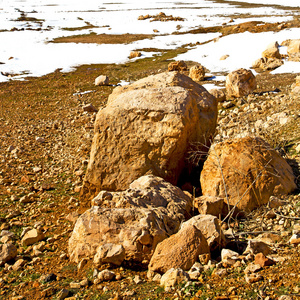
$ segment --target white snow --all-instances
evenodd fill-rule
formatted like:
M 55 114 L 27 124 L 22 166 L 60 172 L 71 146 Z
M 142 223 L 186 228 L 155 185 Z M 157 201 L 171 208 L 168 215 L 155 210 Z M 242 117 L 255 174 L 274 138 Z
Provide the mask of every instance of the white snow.
M 60 68 L 62 72 L 72 71 L 77 65 L 99 63 L 123 63 L 127 61 L 130 51 L 143 48 L 174 49 L 185 44 L 208 43 L 197 47 L 178 57 L 178 59 L 193 60 L 202 64 L 213 73 L 226 72 L 241 67 L 250 67 L 253 60 L 257 59 L 268 43 L 275 40 L 280 41 L 290 38 L 299 38 L 299 30 L 295 29 L 276 33 L 252 34 L 247 32 L 240 34 L 222 37 L 216 42 L 209 42 L 219 37 L 219 33 L 199 34 L 171 34 L 175 32 L 183 33 L 189 30 L 204 27 L 219 25 L 227 23 L 233 18 L 235 24 L 247 21 L 280 22 L 292 19 L 296 11 L 282 10 L 280 6 L 272 7 L 263 4 L 283 5 L 293 7 L 299 7 L 298 1 L 264 0 L 247 1 L 239 0 L 239 2 L 248 2 L 262 4 L 260 7 L 246 8 L 228 2 L 218 3 L 208 0 L 189 1 L 159 0 L 146 1 L 134 0 L 112 0 L 108 1 L 90 0 L 83 1 L 71 0 L 0 0 L 0 71 L 4 74 L 20 74 L 11 78 L 21 80 L 29 76 L 42 76 Z M 153 34 L 155 29 L 159 31 L 154 38 L 141 40 L 127 44 L 100 44 L 50 43 L 57 37 L 91 33 L 120 34 L 128 33 L 137 34 Z M 153 22 L 149 19 L 145 20 L 137 20 L 140 15 L 156 15 L 160 12 L 184 18 L 185 21 Z M 298 70 L 298 64 L 289 62 L 275 71 Z M 39 21 L 17 21 L 22 12 L 28 17 L 37 19 Z M 158 52 L 143 52 L 140 59 L 159 54 Z M 0 82 L 12 79 L 0 73 Z M 231 55 L 224 61 L 218 60 L 224 54 Z M 239 18 L 240 14 L 246 14 L 250 17 L 246 19 Z M 92 24 L 93 28 L 81 29 Z

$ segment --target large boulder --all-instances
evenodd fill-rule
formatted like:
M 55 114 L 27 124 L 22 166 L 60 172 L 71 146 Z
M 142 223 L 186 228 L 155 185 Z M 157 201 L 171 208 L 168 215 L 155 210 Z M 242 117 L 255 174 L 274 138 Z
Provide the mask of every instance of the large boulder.
M 93 257 L 98 252 L 96 259 L 101 265 L 103 255 L 101 254 L 99 259 L 99 247 L 107 248 L 107 244 L 116 244 L 115 248 L 124 248 L 125 252 L 125 257 L 122 253 L 122 260 L 137 262 L 145 262 L 149 261 L 154 251 L 157 244 L 178 231 L 181 223 L 190 216 L 192 205 L 192 199 L 178 188 L 165 181 L 161 178 L 148 175 L 140 178 L 132 183 L 127 191 L 119 192 L 112 192 L 102 191 L 92 202 L 98 206 L 93 206 L 78 218 L 69 242 L 69 255 L 71 260 L 77 262 L 84 257 Z M 111 264 L 116 257 L 112 255 Z M 111 249 L 113 245 L 108 245 Z
M 253 74 L 251 70 L 247 70 L 247 69 L 242 68 L 237 70 L 236 70 L 228 74 L 226 78 L 226 88 L 227 96 L 230 97 L 237 97 L 235 98 L 246 96 L 251 93 L 255 90 L 257 85 L 256 82 L 255 76 Z
M 186 226 L 177 233 L 171 236 L 158 244 L 148 266 L 149 270 L 163 274 L 172 268 L 180 268 L 184 270 L 189 270 L 193 265 L 197 261 L 200 254 L 210 253 L 210 251 L 206 240 L 202 233 L 195 226 L 191 225 L 192 226 Z
M 189 72 L 189 76 L 192 80 L 196 81 L 200 81 L 204 80 L 205 76 L 205 68 L 201 65 L 195 65 L 193 66 L 192 66 Z
M 265 48 L 267 49 L 262 52 L 262 57 L 267 58 L 274 58 L 281 59 L 281 55 L 279 51 L 279 46 L 278 42 L 274 42 L 270 44 Z
M 267 70 L 273 70 L 283 65 L 283 61 L 282 59 L 274 58 L 268 58 L 265 57 L 258 59 L 252 63 L 252 68 L 256 69 Z
M 296 61 L 300 61 L 300 39 L 293 39 L 295 40 L 291 40 L 288 45 L 287 51 L 289 58 L 289 60 Z
M 90 158 L 81 193 L 81 200 L 91 199 L 102 190 L 125 190 L 132 181 L 146 174 L 152 174 L 163 178 L 176 185 L 183 168 L 190 166 L 187 161 L 190 145 L 196 143 L 207 145 L 215 131 L 217 116 L 217 100 L 201 86 L 186 76 L 177 72 L 168 72 L 151 76 L 124 87 L 117 87 L 109 97 L 107 106 L 98 112 L 95 124 L 95 133 L 92 145 Z
M 243 211 L 250 211 L 255 208 L 267 203 L 271 195 L 276 195 L 287 194 L 296 189 L 295 178 L 291 168 L 285 160 L 263 140 L 259 138 L 244 137 L 228 140 L 212 146 L 210 152 L 202 170 L 200 179 L 203 194 L 223 198 L 225 202 L 229 201 L 229 205 Z
M 11 243 L 3 243 L 5 244 L 0 244 L 0 266 L 1 266 L 10 260 L 14 259 L 17 256 L 18 252 L 16 246 Z

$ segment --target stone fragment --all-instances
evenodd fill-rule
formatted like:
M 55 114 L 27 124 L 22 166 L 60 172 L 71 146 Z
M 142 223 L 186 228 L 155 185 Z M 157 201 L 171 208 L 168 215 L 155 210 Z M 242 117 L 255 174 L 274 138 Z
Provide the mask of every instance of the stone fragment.
M 199 262 L 195 262 L 194 264 L 188 272 L 189 276 L 191 280 L 198 280 L 200 276 L 204 269 L 204 268 Z
M 300 60 L 300 39 L 295 39 L 290 41 L 287 50 L 287 52 L 289 56 L 289 60 L 298 61 Z
M 252 70 L 247 70 L 242 68 L 228 74 L 226 78 L 226 88 L 227 96 L 230 97 L 242 97 L 252 93 L 256 88 L 256 81 L 255 77 L 251 71 Z
M 26 264 L 26 260 L 22 259 L 18 259 L 14 264 L 12 267 L 12 268 L 14 271 L 18 271 Z
M 220 223 L 217 217 L 210 215 L 200 215 L 193 217 L 187 221 L 182 224 L 181 229 L 185 228 L 185 226 L 189 227 L 194 225 L 197 229 L 201 231 L 205 238 L 211 251 L 213 251 L 221 247 L 222 249 L 226 244 L 226 239 L 220 226 Z
M 138 58 L 136 57 L 141 57 L 141 55 L 142 55 L 140 51 L 131 51 L 129 57 L 129 59 Z
M 209 253 L 209 248 L 207 242 L 201 232 L 193 225 L 183 227 L 178 233 L 171 236 L 158 244 L 148 266 L 149 269 L 155 272 L 164 273 L 168 270 L 174 268 L 179 268 L 183 270 L 189 270 L 197 260 L 199 255 L 203 253 Z
M 259 264 L 251 263 L 245 268 L 244 273 L 246 274 L 250 274 L 260 271 L 262 268 Z
M 189 73 L 189 77 L 194 81 L 200 81 L 204 80 L 205 76 L 205 68 L 201 65 L 195 65 L 191 67 Z
M 104 75 L 102 75 L 98 76 L 95 80 L 95 85 L 98 86 L 102 86 L 109 85 L 109 77 Z
M 194 205 L 198 210 L 199 214 L 206 215 L 212 215 L 218 217 L 222 214 L 224 202 L 224 199 L 211 196 L 202 196 L 194 199 Z
M 261 241 L 257 240 L 248 240 L 248 244 L 246 249 L 245 250 L 243 254 L 255 254 L 262 253 L 265 255 L 267 255 L 271 253 L 271 250 L 269 245 Z
M 170 72 L 173 71 L 177 71 L 182 72 L 187 70 L 187 66 L 185 62 L 181 60 L 182 61 L 177 61 L 169 63 L 168 67 L 168 71 Z
M 34 229 L 29 230 L 23 237 L 21 241 L 21 242 L 23 246 L 27 246 L 35 244 L 35 243 L 40 241 L 44 239 L 44 234 L 39 230 L 34 228 Z
M 200 179 L 202 191 L 203 195 L 223 198 L 227 203 L 227 198 L 232 209 L 235 206 L 238 210 L 245 211 L 250 211 L 268 202 L 271 195 L 284 195 L 289 193 L 296 189 L 295 179 L 292 169 L 284 159 L 264 141 L 260 138 L 245 137 L 232 139 L 213 145 L 204 164 Z
M 164 287 L 165 291 L 169 291 L 177 285 L 181 283 L 186 282 L 190 280 L 188 273 L 179 268 L 175 269 L 176 268 L 173 268 L 169 270 L 161 277 L 160 285 L 163 287 Z
M 224 90 L 222 89 L 217 88 L 209 90 L 209 93 L 213 95 L 216 99 L 218 102 L 222 102 L 226 101 L 226 94 Z
M 143 282 L 143 281 L 140 277 L 139 275 L 135 275 L 133 280 L 135 284 L 139 284 Z
M 245 275 L 245 278 L 246 282 L 250 284 L 261 281 L 262 279 L 263 281 L 263 276 L 259 274 L 249 274 Z
M 98 109 L 96 108 L 91 104 L 87 104 L 82 107 L 83 111 L 92 113 L 97 112 L 98 112 Z
M 97 278 L 101 281 L 99 282 L 108 281 L 112 281 L 115 277 L 115 273 L 111 271 L 110 271 L 107 269 L 104 270 L 98 273 L 98 277 Z
M 282 59 L 274 58 L 268 58 L 265 57 L 258 59 L 253 62 L 252 64 L 252 68 L 256 69 L 267 70 L 273 70 L 283 65 L 283 63 L 284 63 Z
M 80 289 L 81 288 L 81 284 L 78 282 L 71 282 L 69 286 L 70 286 L 71 289 Z
M 259 253 L 255 255 L 255 264 L 257 264 L 261 266 L 262 268 L 266 266 L 270 266 L 275 264 L 275 261 L 267 257 L 262 253 Z
M 191 145 L 196 143 L 206 145 L 213 135 L 215 131 L 217 116 L 217 100 L 200 85 L 184 75 L 177 72 L 167 72 L 147 77 L 127 86 L 115 88 L 109 97 L 106 107 L 98 112 L 95 123 L 95 134 L 93 140 L 90 159 L 80 195 L 82 201 L 90 200 L 102 190 L 114 191 L 127 189 L 132 181 L 146 174 L 152 174 L 163 178 L 172 184 L 176 185 L 181 174 L 187 168 L 191 173 L 195 166 L 189 159 Z
M 13 259 L 17 256 L 17 248 L 11 243 L 7 243 L 5 244 L 0 244 L 0 266 L 1 266 L 7 262 Z
M 60 290 L 56 297 L 58 300 L 62 300 L 68 297 L 69 295 L 69 290 L 65 289 L 61 289 L 63 290 Z
M 112 264 L 116 266 L 120 266 L 124 260 L 125 258 L 125 250 L 123 246 L 121 245 L 114 244 L 110 243 L 100 245 L 96 251 L 96 255 L 94 257 L 94 261 L 93 261 L 96 267 L 100 267 L 102 264 L 107 263 Z
M 269 58 L 274 58 L 281 59 L 281 55 L 279 51 L 279 46 L 278 42 L 274 42 L 276 43 L 271 43 L 262 53 L 262 57 Z

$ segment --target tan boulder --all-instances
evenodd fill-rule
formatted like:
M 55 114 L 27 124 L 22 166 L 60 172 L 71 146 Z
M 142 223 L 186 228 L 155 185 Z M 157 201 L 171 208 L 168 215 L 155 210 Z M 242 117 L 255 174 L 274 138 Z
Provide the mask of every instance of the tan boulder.
M 98 112 L 95 124 L 95 133 L 92 145 L 90 158 L 81 193 L 81 200 L 89 200 L 103 190 L 125 190 L 132 181 L 146 174 L 152 174 L 163 178 L 176 185 L 183 168 L 194 168 L 193 164 L 188 162 L 190 145 L 196 142 L 204 144 L 213 136 L 215 130 L 217 117 L 217 101 L 200 85 L 193 81 L 189 77 L 177 72 L 168 72 L 151 76 L 124 87 L 116 88 L 110 96 L 106 107 Z
M 189 76 L 192 80 L 196 81 L 200 81 L 204 80 L 205 76 L 205 68 L 201 65 L 195 65 L 191 67 L 189 72 Z
M 242 68 L 228 74 L 226 78 L 226 88 L 227 96 L 230 97 L 242 97 L 247 95 L 251 93 L 255 90 L 257 85 L 256 82 L 255 76 L 253 74 L 251 70 L 247 70 Z
M 110 243 L 106 244 L 104 244 L 99 246 L 96 251 L 93 262 L 96 267 L 100 267 L 103 264 L 108 263 L 116 266 L 120 266 L 124 260 L 125 258 L 125 250 L 123 246 Z
M 168 71 L 170 72 L 173 71 L 177 71 L 182 72 L 187 70 L 187 66 L 185 62 L 181 60 L 182 61 L 177 61 L 169 63 L 168 67 Z
M 177 232 L 181 223 L 189 216 L 192 208 L 192 201 L 190 197 L 184 193 L 178 188 L 165 181 L 161 178 L 148 175 L 140 178 L 131 184 L 127 191 L 119 192 L 111 192 L 103 191 L 93 200 L 94 206 L 79 217 L 75 225 L 73 232 L 69 241 L 69 256 L 71 260 L 77 262 L 84 257 L 92 257 L 96 254 L 98 247 L 109 243 L 122 246 L 125 250 L 125 260 L 129 261 L 138 262 L 149 261 L 155 249 L 157 244 L 169 236 Z
M 95 85 L 98 86 L 102 86 L 109 85 L 109 77 L 105 75 L 102 75 L 98 76 L 95 80 Z
M 140 57 L 142 56 L 140 55 L 142 55 L 140 51 L 131 51 L 129 57 L 129 59 Z
M 278 195 L 287 194 L 296 189 L 295 178 L 291 168 L 283 158 L 264 141 L 259 138 L 244 137 L 228 140 L 218 144 L 213 145 L 201 173 L 200 180 L 203 194 L 209 196 L 224 198 L 225 202 L 228 200 L 231 207 L 236 206 L 238 210 L 249 211 L 268 202 L 271 195 Z
M 163 288 L 164 286 L 165 291 L 170 291 L 171 288 L 173 288 L 179 284 L 189 281 L 190 279 L 189 275 L 186 272 L 179 268 L 171 268 L 161 277 L 160 284 Z
M 172 268 L 180 268 L 183 270 L 189 270 L 198 259 L 198 255 L 206 253 L 210 253 L 210 251 L 206 240 L 202 233 L 195 226 L 191 225 L 192 226 L 186 226 L 177 233 L 171 236 L 158 244 L 148 266 L 149 270 L 163 274 L 168 270 Z
M 226 239 L 220 226 L 220 222 L 218 218 L 214 216 L 210 215 L 197 215 L 182 224 L 181 229 L 182 230 L 186 227 L 195 226 L 202 233 L 206 240 L 208 244 L 210 251 L 214 251 L 218 248 L 223 247 L 226 245 Z

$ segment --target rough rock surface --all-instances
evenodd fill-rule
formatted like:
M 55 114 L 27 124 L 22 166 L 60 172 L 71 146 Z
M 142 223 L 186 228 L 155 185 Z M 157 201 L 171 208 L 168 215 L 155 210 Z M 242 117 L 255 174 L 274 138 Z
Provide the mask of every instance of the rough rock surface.
M 228 74 L 226 78 L 226 88 L 227 96 L 230 97 L 242 97 L 247 95 L 251 93 L 255 90 L 257 85 L 256 82 L 255 76 L 253 74 L 251 70 L 247 70 L 242 68 Z
M 163 274 L 168 270 L 172 268 L 180 268 L 184 270 L 189 270 L 198 259 L 198 255 L 210 252 L 207 242 L 201 231 L 197 229 L 194 225 L 190 225 L 183 228 L 177 233 L 171 236 L 158 244 L 148 266 L 149 270 Z
M 254 69 L 269 70 L 273 70 L 283 65 L 283 61 L 281 59 L 270 57 L 272 58 L 263 57 L 253 62 L 252 66 Z
M 218 102 L 222 102 L 226 100 L 226 95 L 225 90 L 216 88 L 209 90 L 209 93 L 213 95 L 217 100 Z
M 214 145 L 204 165 L 200 178 L 203 194 L 223 198 L 227 202 L 227 197 L 231 206 L 236 206 L 239 210 L 248 211 L 267 203 L 271 195 L 276 195 L 287 194 L 296 189 L 295 178 L 291 168 L 283 158 L 265 142 L 259 138 L 244 137 L 246 138 L 238 138 L 230 140 Z
M 171 268 L 173 269 L 169 269 L 161 278 L 160 285 L 164 287 L 166 289 L 164 290 L 168 290 L 173 287 L 174 287 L 179 284 L 187 281 L 190 279 L 188 273 L 179 268 Z
M 212 251 L 219 247 L 224 247 L 226 244 L 226 240 L 222 230 L 220 227 L 220 223 L 217 217 L 210 215 L 197 215 L 182 224 L 181 230 L 182 230 L 186 227 L 194 226 L 199 230 L 201 231 L 205 238 L 211 251 Z
M 287 52 L 289 56 L 289 60 L 295 61 L 299 61 L 300 59 L 300 39 L 293 39 L 295 40 L 291 40 L 288 45 Z
M 147 173 L 162 177 L 173 184 L 176 184 L 183 168 L 187 166 L 188 149 L 191 144 L 197 142 L 205 144 L 213 135 L 216 127 L 217 109 L 217 100 L 201 86 L 186 76 L 177 72 L 166 72 L 140 80 L 129 86 L 116 88 L 109 98 L 107 106 L 98 112 L 95 124 L 95 133 L 91 150 L 91 155 L 81 193 L 81 199 L 90 199 L 102 190 L 125 190 L 132 181 Z
M 172 62 L 168 65 L 168 70 L 169 72 L 174 71 L 178 71 L 180 72 L 185 71 L 187 70 L 187 66 L 185 62 L 181 60 L 182 61 L 178 61 Z
M 102 206 L 94 206 L 79 217 L 76 223 L 71 237 L 69 241 L 69 252 L 71 260 L 78 262 L 80 258 L 94 256 L 98 247 L 105 244 L 109 243 L 123 246 L 125 250 L 125 260 L 140 262 L 150 259 L 157 244 L 171 235 L 177 232 L 182 221 L 189 216 L 192 206 L 192 201 L 190 197 L 184 193 L 178 188 L 158 177 L 148 175 L 140 178 L 131 184 L 129 190 L 122 192 L 110 192 L 102 191 L 93 201 L 93 203 Z
M 109 77 L 104 75 L 102 75 L 98 76 L 95 80 L 95 85 L 97 86 L 101 86 L 108 85 L 109 83 Z
M 194 207 L 197 208 L 198 212 L 203 215 L 208 215 L 206 214 L 212 215 L 218 217 L 222 214 L 223 210 L 224 200 L 223 198 L 218 198 L 211 196 L 202 196 L 194 199 Z
M 189 75 L 190 78 L 195 81 L 200 81 L 204 80 L 205 76 L 205 68 L 201 65 L 195 65 L 190 68 Z
M 124 260 L 125 258 L 125 250 L 123 246 L 115 244 L 109 243 L 108 244 L 104 244 L 98 247 L 96 251 L 93 262 L 95 266 L 99 267 L 103 264 L 108 263 L 116 266 L 120 266 Z

